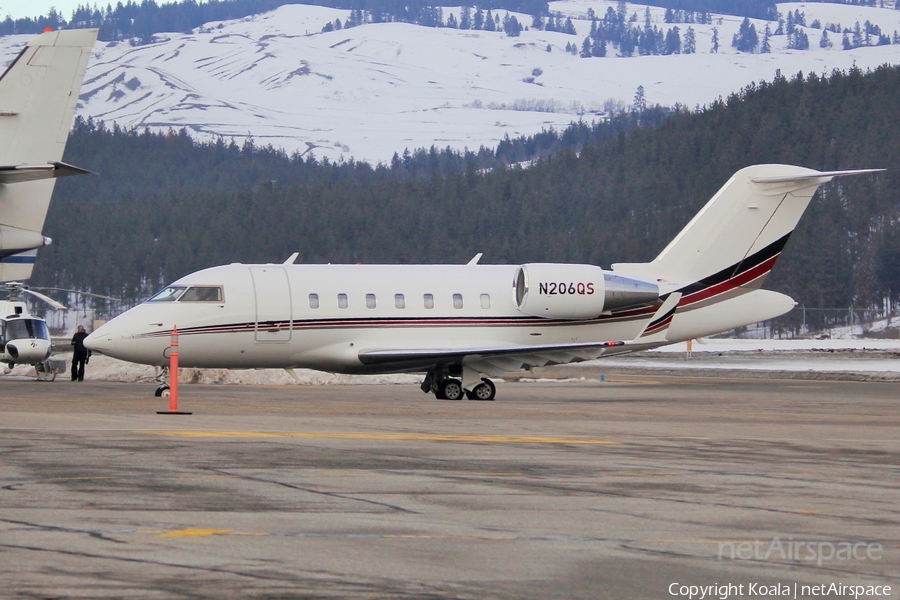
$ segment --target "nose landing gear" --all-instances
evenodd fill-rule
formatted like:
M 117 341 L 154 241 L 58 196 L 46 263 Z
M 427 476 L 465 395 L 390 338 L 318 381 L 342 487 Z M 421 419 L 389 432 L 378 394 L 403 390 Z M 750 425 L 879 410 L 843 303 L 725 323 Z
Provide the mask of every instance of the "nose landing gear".
M 157 368 L 156 380 L 159 384 L 158 388 L 155 390 L 154 395 L 157 397 L 170 397 L 169 372 L 169 368 L 166 366 Z

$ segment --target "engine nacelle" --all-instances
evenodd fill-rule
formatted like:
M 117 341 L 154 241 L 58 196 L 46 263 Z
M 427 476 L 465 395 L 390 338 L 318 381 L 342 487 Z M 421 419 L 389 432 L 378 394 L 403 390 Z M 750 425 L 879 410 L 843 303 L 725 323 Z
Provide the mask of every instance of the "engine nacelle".
M 521 312 L 533 316 L 555 319 L 579 320 L 597 318 L 602 312 L 651 304 L 659 299 L 658 285 L 617 275 L 592 265 L 536 263 L 523 265 L 518 269 L 513 283 L 516 305 Z

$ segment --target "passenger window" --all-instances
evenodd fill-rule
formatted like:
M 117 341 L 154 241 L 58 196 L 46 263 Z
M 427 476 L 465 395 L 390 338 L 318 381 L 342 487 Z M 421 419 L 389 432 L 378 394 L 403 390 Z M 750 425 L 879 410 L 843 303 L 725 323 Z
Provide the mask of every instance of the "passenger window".
M 319 299 L 318 294 L 314 293 L 309 293 L 309 307 L 312 309 L 319 309 Z
M 424 294 L 424 307 L 427 309 L 433 309 L 434 307 L 434 302 L 433 295 L 431 294 Z
M 453 307 L 456 309 L 462 309 L 463 307 L 463 299 L 462 295 L 457 293 L 458 294 L 453 294 Z
M 376 299 L 375 294 L 366 294 L 366 304 L 367 308 L 372 309 L 376 308 Z
M 400 309 L 404 309 L 405 307 L 405 298 L 403 294 L 395 294 L 395 308 Z
M 488 294 L 482 294 L 480 295 L 481 307 L 483 309 L 490 309 L 491 305 L 490 295 Z
M 347 294 L 341 292 L 338 296 L 338 306 L 340 309 L 344 309 L 348 308 L 348 299 Z
M 195 286 L 187 289 L 178 300 L 180 302 L 222 302 L 222 290 L 220 287 L 206 286 Z

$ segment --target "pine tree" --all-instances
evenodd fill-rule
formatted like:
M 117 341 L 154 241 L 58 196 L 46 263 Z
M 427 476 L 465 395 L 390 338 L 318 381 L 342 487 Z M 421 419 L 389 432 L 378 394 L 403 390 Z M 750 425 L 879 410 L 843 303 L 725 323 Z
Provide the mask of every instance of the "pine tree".
M 580 54 L 581 58 L 590 58 L 592 55 L 592 42 L 590 37 L 586 37 L 583 42 Z
M 763 40 L 760 47 L 760 53 L 770 53 L 771 51 L 770 38 L 771 36 L 769 24 L 767 23 L 765 27 L 764 33 Z
M 633 103 L 633 110 L 640 113 L 645 111 L 647 108 L 647 104 L 646 100 L 644 87 L 641 85 L 639 85 L 635 93 Z
M 471 29 L 472 25 L 471 21 L 471 17 L 470 6 L 464 5 L 461 11 L 461 15 L 459 25 L 459 29 L 466 30 Z
M 681 50 L 681 41 L 679 28 L 676 26 L 667 31 L 665 38 L 664 54 L 668 55 L 675 54 L 679 54 Z
M 490 8 L 489 8 L 486 16 L 483 29 L 486 31 L 495 31 L 496 28 L 492 13 Z
M 759 44 L 757 32 L 754 25 L 750 23 L 749 18 L 745 17 L 742 22 L 738 33 L 733 36 L 732 47 L 741 52 L 755 52 Z
M 473 20 L 473 30 L 482 30 L 484 25 L 484 13 L 481 7 L 479 6 L 476 11 Z
M 688 27 L 685 33 L 682 49 L 682 54 L 694 54 L 696 51 L 696 36 L 695 32 L 692 27 Z
M 617 0 L 617 6 L 616 13 L 618 17 L 620 23 L 624 23 L 626 18 L 627 12 L 627 3 L 623 0 Z
M 829 38 L 827 34 L 828 34 L 827 30 L 822 29 L 822 35 L 819 42 L 819 47 L 825 49 L 831 48 L 833 45 Z

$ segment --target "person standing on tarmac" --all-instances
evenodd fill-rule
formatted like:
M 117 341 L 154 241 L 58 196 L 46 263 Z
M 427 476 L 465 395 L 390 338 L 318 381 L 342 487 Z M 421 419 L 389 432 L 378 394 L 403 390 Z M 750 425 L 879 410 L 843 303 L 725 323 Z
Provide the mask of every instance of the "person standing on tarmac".
M 84 346 L 84 339 L 88 336 L 83 326 L 79 325 L 71 341 L 74 350 L 71 371 L 72 381 L 83 381 L 84 377 L 85 366 L 88 361 L 91 352 Z

